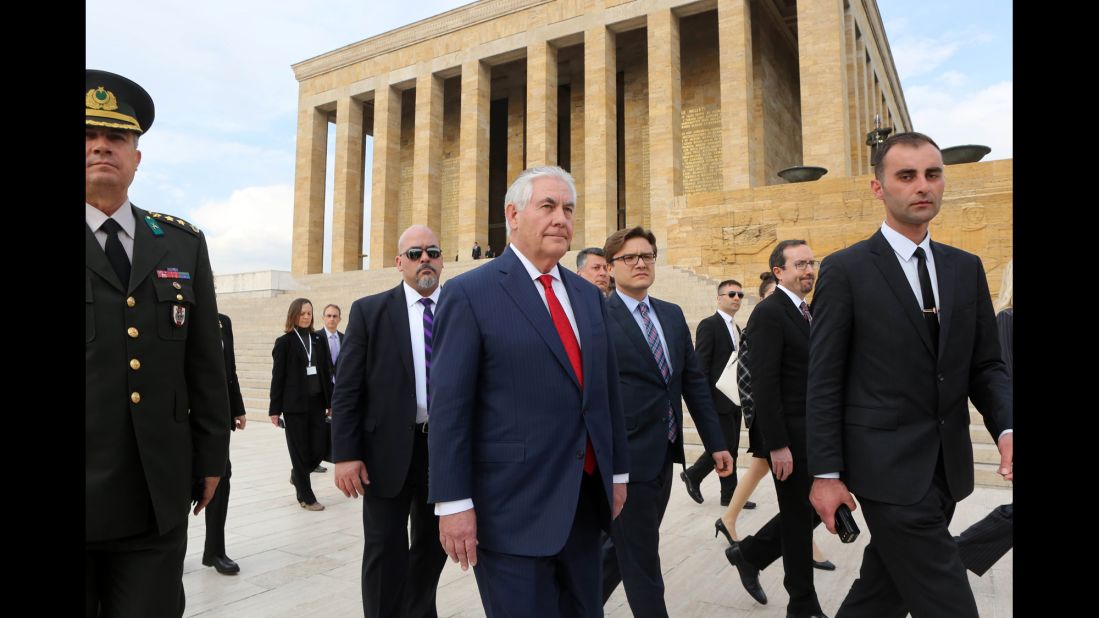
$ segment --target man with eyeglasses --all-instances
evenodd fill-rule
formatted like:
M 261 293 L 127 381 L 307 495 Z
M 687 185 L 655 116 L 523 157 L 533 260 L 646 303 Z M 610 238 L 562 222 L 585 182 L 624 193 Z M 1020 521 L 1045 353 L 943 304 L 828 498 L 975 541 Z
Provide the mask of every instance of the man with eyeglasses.
M 824 617 L 813 583 L 812 550 L 812 531 L 820 521 L 809 502 L 811 477 L 808 471 L 805 414 L 810 332 L 813 317 L 805 299 L 814 287 L 817 262 L 805 240 L 783 240 L 776 245 L 769 258 L 769 265 L 778 282 L 776 291 L 758 304 L 749 319 L 746 330 L 750 333 L 752 351 L 748 361 L 756 419 L 765 442 L 779 505 L 779 512 L 755 535 L 749 535 L 726 550 L 726 557 L 738 570 L 742 584 L 754 599 L 765 604 L 766 597 L 758 581 L 758 572 L 781 556 L 784 570 L 784 586 L 789 594 L 787 616 L 793 618 Z
M 740 308 L 744 295 L 741 283 L 730 278 L 718 284 L 717 307 L 715 314 L 700 321 L 696 329 L 695 348 L 700 368 L 707 378 L 724 437 L 734 463 L 734 473 L 720 479 L 720 504 L 727 507 L 738 484 L 735 468 L 741 425 L 741 408 L 715 386 L 734 352 L 739 349 L 741 330 L 733 318 Z M 693 465 L 680 474 L 690 496 L 696 502 L 700 504 L 704 501 L 700 487 L 703 480 L 715 468 L 710 452 L 703 452 Z M 744 509 L 755 509 L 756 503 L 749 501 L 745 503 Z
M 835 511 L 842 502 L 854 511 L 856 494 L 871 534 L 859 575 L 837 613 L 840 617 L 913 616 L 978 617 L 978 610 L 959 551 L 948 528 L 957 502 L 973 492 L 974 474 L 968 399 L 983 416 L 1000 452 L 1000 475 L 1013 480 L 1013 389 L 1003 359 L 984 266 L 977 256 L 931 240 L 930 223 L 940 211 L 946 182 L 941 150 L 926 134 L 901 132 L 882 142 L 870 187 L 875 197 L 883 202 L 885 219 L 873 236 L 831 255 L 823 265 L 814 304 L 815 316 L 810 354 L 808 426 L 811 446 L 812 504 L 833 533 Z
M 673 463 L 685 464 L 682 425 L 684 400 L 720 477 L 733 474 L 733 459 L 727 449 L 705 374 L 699 368 L 687 324 L 680 306 L 651 297 L 647 292 L 655 281 L 656 238 L 652 232 L 639 227 L 613 232 L 603 247 L 616 279 L 616 290 L 607 300 L 609 331 L 615 347 L 631 463 L 628 491 L 629 499 L 612 528 L 612 542 L 604 545 L 604 603 L 621 580 L 634 617 L 667 617 L 659 553 L 659 528 L 669 500 L 673 478 Z
M 609 267 L 603 253 L 603 249 L 598 247 L 589 247 L 579 252 L 577 256 L 577 274 L 593 284 L 600 290 L 604 297 L 608 296 L 611 290 L 610 285 Z
M 332 402 L 332 439 L 336 486 L 348 497 L 364 496 L 363 515 L 364 546 L 361 581 L 364 616 L 436 616 L 435 598 L 438 580 L 446 557 L 438 542 L 438 520 L 427 501 L 429 400 L 435 312 L 443 263 L 437 235 L 425 225 L 413 225 L 400 235 L 395 263 L 404 281 L 391 290 L 356 300 L 351 307 Z M 411 530 L 411 544 L 406 529 Z

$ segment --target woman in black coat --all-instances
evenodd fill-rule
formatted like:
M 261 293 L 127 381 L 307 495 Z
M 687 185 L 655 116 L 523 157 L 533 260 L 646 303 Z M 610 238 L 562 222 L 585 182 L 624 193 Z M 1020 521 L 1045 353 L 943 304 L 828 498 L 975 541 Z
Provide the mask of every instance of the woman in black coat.
M 273 362 L 269 414 L 273 425 L 280 426 L 280 415 L 286 431 L 286 438 L 292 466 L 291 483 L 295 486 L 298 503 L 306 510 L 319 511 L 325 508 L 316 498 L 311 488 L 310 473 L 320 464 L 330 435 L 324 418 L 330 413 L 330 404 L 332 380 L 328 361 L 330 357 L 326 340 L 318 333 L 313 332 L 313 311 L 311 301 L 300 297 L 290 304 L 284 329 L 286 333 L 277 339 L 272 352 Z

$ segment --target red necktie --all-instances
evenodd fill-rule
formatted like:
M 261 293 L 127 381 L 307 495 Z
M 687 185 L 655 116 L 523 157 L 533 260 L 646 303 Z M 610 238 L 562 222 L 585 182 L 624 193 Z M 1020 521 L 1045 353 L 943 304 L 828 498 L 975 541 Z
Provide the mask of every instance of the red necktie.
M 552 275 L 544 274 L 537 278 L 546 292 L 546 298 L 552 320 L 574 371 L 581 388 L 583 388 L 583 376 L 581 354 L 580 348 L 570 323 L 552 287 Z M 586 447 L 584 469 L 585 473 L 592 474 L 596 465 L 590 438 L 588 437 Z

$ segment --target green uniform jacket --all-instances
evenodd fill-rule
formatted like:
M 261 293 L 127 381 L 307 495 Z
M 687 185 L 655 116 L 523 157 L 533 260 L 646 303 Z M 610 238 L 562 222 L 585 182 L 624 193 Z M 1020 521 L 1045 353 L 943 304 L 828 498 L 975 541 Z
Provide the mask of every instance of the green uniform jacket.
M 204 235 L 194 227 L 132 206 L 136 223 L 130 286 L 124 290 L 90 228 L 86 224 L 86 350 L 85 363 L 86 541 L 110 540 L 145 532 L 154 523 L 160 535 L 187 521 L 193 476 L 222 476 L 228 451 L 228 396 L 211 267 Z

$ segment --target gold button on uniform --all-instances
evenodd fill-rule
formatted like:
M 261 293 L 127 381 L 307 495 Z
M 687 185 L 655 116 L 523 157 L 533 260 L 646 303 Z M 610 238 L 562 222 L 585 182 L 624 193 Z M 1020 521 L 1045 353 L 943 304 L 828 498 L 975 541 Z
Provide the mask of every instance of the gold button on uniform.
M 141 398 L 140 393 L 135 391 L 130 395 L 131 401 L 135 404 L 140 403 Z
M 127 329 L 127 334 L 132 338 L 137 338 L 139 335 L 138 328 L 137 330 L 135 327 L 131 327 Z
M 136 304 L 136 300 L 131 296 L 126 299 L 126 303 L 128 307 L 134 307 Z
M 177 294 L 176 296 L 176 300 L 179 301 L 183 301 L 184 299 L 184 298 L 182 294 Z
M 136 359 L 131 359 L 130 363 L 129 364 L 131 369 L 136 371 L 140 369 L 141 365 L 141 364 L 139 360 L 135 358 Z

